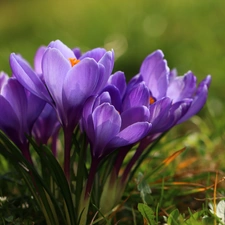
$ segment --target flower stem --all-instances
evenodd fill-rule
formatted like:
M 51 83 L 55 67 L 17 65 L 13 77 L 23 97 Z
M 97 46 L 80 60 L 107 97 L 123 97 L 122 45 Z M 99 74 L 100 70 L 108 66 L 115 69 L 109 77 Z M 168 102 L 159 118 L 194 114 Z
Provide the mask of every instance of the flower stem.
M 130 174 L 130 172 L 132 168 L 137 161 L 139 157 L 140 157 L 142 153 L 148 145 L 148 144 L 145 143 L 147 142 L 141 142 L 138 147 L 135 153 L 127 165 L 122 176 L 121 182 L 126 182 L 129 174 Z
M 51 146 L 52 152 L 55 157 L 57 157 L 57 143 L 59 130 L 53 134 L 52 137 L 52 141 Z
M 123 161 L 127 154 L 130 149 L 131 149 L 132 145 L 128 145 L 130 146 L 126 146 L 121 148 L 120 149 L 118 154 L 114 165 L 113 168 L 117 176 L 119 173 L 119 171 L 123 162 Z
M 18 147 L 20 148 L 23 155 L 30 164 L 33 165 L 33 163 L 30 152 L 29 147 L 29 143 L 27 142 L 23 143 L 21 143 Z
M 21 151 L 23 155 L 28 162 L 29 163 L 33 166 L 34 166 L 33 161 L 31 157 L 31 156 L 29 148 L 29 142 L 27 141 L 23 142 L 25 143 L 21 143 L 17 145 Z M 32 182 L 37 193 L 39 193 L 38 186 L 37 186 L 35 178 L 31 170 L 28 170 L 28 172 L 30 176 Z
M 63 128 L 64 134 L 64 172 L 68 182 L 70 181 L 70 153 L 72 145 L 72 136 L 73 132 L 71 132 L 71 130 L 65 127 Z
M 98 165 L 100 161 L 99 159 L 92 159 L 92 161 L 89 174 L 88 177 L 86 188 L 85 195 L 84 197 L 86 198 L 90 195 L 92 188 L 94 180 Z
M 149 145 L 151 145 L 149 149 L 145 154 L 149 154 L 149 153 L 153 148 L 165 134 L 164 132 L 163 135 L 159 134 L 158 134 L 154 136 L 149 136 L 143 139 L 142 140 L 139 144 L 139 145 L 135 153 L 127 165 L 122 176 L 121 181 L 122 182 L 126 182 L 128 178 L 128 176 L 132 177 L 138 165 L 142 162 L 143 158 L 142 154 L 146 149 Z M 134 163 L 137 163 L 136 167 L 132 169 L 133 166 L 136 164 Z M 132 170 L 132 172 L 130 171 Z

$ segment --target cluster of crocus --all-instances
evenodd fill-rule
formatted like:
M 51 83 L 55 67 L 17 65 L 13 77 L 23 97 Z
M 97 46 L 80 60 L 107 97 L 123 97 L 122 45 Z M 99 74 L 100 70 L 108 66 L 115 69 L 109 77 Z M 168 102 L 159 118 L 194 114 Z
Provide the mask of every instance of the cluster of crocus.
M 208 76 L 196 87 L 196 78 L 191 71 L 182 76 L 178 76 L 175 70 L 170 71 L 162 51 L 158 50 L 146 57 L 141 66 L 138 74 L 127 83 L 124 73 L 120 71 L 112 73 L 114 64 L 114 52 L 101 48 L 97 48 L 82 54 L 78 48 L 71 49 L 57 39 L 51 42 L 48 46 L 39 48 L 34 58 L 34 68 L 20 55 L 14 53 L 10 54 L 10 63 L 12 74 L 10 78 L 2 72 L 0 76 L 0 129 L 19 147 L 26 158 L 32 163 L 27 139 L 27 135 L 33 137 L 39 145 L 48 143 L 51 138 L 53 153 L 57 159 L 57 149 L 56 144 L 60 128 L 64 132 L 64 172 L 68 183 L 72 183 L 70 173 L 73 168 L 71 164 L 71 150 L 73 146 L 74 131 L 80 135 L 86 136 L 84 159 L 91 158 L 86 179 L 84 198 L 89 198 L 92 191 L 95 175 L 100 168 L 101 163 L 115 153 L 113 169 L 117 177 L 126 154 L 134 145 L 138 146 L 136 151 L 126 166 L 121 178 L 125 183 L 133 166 L 143 152 L 154 140 L 177 124 L 187 120 L 201 109 L 206 102 L 208 90 L 212 78 Z M 77 163 L 73 158 L 72 162 Z

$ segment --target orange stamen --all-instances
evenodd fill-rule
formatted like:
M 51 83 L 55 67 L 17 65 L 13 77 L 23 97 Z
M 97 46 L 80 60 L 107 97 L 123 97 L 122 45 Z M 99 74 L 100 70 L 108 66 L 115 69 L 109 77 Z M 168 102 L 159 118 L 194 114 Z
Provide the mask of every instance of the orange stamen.
M 76 65 L 76 64 L 80 62 L 81 61 L 75 58 L 69 58 L 70 64 L 71 62 L 72 67 Z
M 150 105 L 154 103 L 155 103 L 155 98 L 151 97 L 150 96 L 149 101 Z

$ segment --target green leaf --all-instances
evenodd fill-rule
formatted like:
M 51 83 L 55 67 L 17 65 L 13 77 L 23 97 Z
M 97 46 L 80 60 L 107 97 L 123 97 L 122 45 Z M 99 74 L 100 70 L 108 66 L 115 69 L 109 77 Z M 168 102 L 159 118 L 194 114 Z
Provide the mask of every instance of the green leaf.
M 153 211 L 150 207 L 145 204 L 141 203 L 138 204 L 138 209 L 140 213 L 141 213 L 145 220 L 147 220 L 148 224 L 151 225 L 155 225 L 157 224 L 155 220 L 155 216 Z
M 198 221 L 200 218 L 201 220 L 201 217 L 203 213 L 203 211 L 199 211 L 194 213 L 191 212 L 189 208 L 190 218 L 188 218 L 185 222 L 185 224 L 190 225 L 201 225 L 202 223 L 202 221 Z
M 13 216 L 9 216 L 9 217 L 4 218 L 6 222 L 13 222 L 14 218 Z
M 42 146 L 42 149 L 38 148 L 38 147 L 32 139 L 28 139 L 40 157 L 45 166 L 49 169 L 51 175 L 58 186 L 60 188 L 61 192 L 60 192 L 65 200 L 66 206 L 65 210 L 66 214 L 69 213 L 69 220 L 67 220 L 67 224 L 69 225 L 71 224 L 72 225 L 76 224 L 75 210 L 72 199 L 72 195 L 68 182 L 64 173 L 60 165 L 57 160 L 52 153 L 50 149 L 46 146 Z
M 176 209 L 172 211 L 169 216 L 167 220 L 168 225 L 180 225 L 184 220 L 181 214 L 180 214 L 178 209 Z
M 57 212 L 60 212 L 57 201 L 55 200 L 50 191 L 48 187 L 45 183 L 43 179 L 38 173 L 36 169 L 36 168 L 27 161 L 24 157 L 21 152 L 15 144 L 1 131 L 0 132 L 0 152 L 15 168 L 20 174 L 23 178 L 31 192 L 36 202 L 45 216 L 46 222 L 48 225 L 59 224 L 58 218 L 62 218 L 64 217 L 60 217 L 54 213 L 55 211 L 55 207 L 57 208 Z M 48 199 L 48 195 L 52 197 Z M 54 204 L 52 202 L 53 200 Z M 64 222 L 63 219 L 62 222 Z M 54 211 L 53 209 L 54 206 Z

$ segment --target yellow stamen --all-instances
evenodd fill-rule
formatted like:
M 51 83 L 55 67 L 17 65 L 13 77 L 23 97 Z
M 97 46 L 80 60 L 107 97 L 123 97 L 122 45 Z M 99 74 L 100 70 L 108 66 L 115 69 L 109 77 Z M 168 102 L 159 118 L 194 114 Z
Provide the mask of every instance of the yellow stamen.
M 151 97 L 150 96 L 149 101 L 150 105 L 154 103 L 155 103 L 155 98 Z
M 80 62 L 81 61 L 75 58 L 69 58 L 70 64 L 71 62 L 72 67 L 76 65 L 76 64 Z

